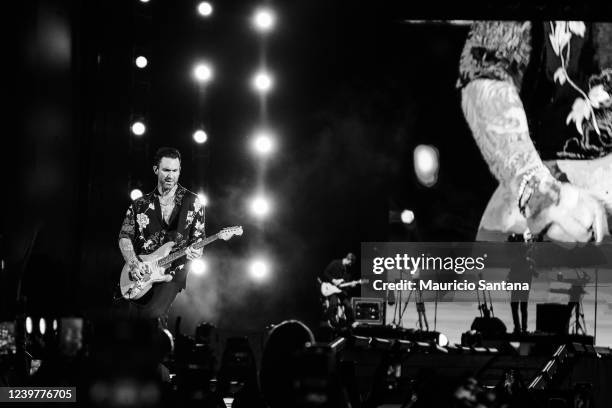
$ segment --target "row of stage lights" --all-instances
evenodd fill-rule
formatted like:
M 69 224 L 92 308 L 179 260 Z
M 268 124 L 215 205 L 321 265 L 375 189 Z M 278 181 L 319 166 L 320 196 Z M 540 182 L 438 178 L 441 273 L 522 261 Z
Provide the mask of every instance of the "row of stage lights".
M 276 138 L 272 131 L 268 129 L 267 119 L 265 115 L 265 99 L 269 92 L 273 90 L 275 83 L 274 78 L 263 63 L 256 71 L 251 80 L 251 86 L 260 96 L 259 100 L 260 106 L 259 128 L 253 134 L 251 138 L 251 148 L 258 158 L 259 162 L 260 176 L 258 180 L 257 193 L 251 200 L 250 211 L 253 216 L 259 219 L 265 218 L 272 212 L 272 204 L 270 199 L 265 193 L 265 177 L 263 163 L 276 149 Z M 252 25 L 255 30 L 260 33 L 261 51 L 260 61 L 266 61 L 266 49 L 264 39 L 275 27 L 276 19 L 275 13 L 269 8 L 262 7 L 256 10 L 252 18 Z M 270 262 L 263 256 L 256 256 L 248 264 L 248 274 L 253 281 L 258 282 L 266 280 L 270 273 Z M 261 235 L 255 238 L 259 245 Z
M 253 152 L 262 157 L 268 156 L 276 150 L 275 136 L 269 129 L 261 128 L 254 132 L 250 142 Z M 256 10 L 252 18 L 252 25 L 258 32 L 265 34 L 274 28 L 276 20 L 275 12 L 268 8 L 261 7 Z M 263 96 L 273 89 L 274 80 L 270 73 L 261 69 L 251 78 L 251 84 L 254 90 Z M 271 207 L 270 201 L 265 195 L 259 194 L 251 198 L 249 208 L 252 215 L 258 218 L 264 218 L 270 213 Z M 201 61 L 195 64 L 192 74 L 197 83 L 204 86 L 214 78 L 213 66 L 208 61 Z M 138 119 L 133 122 L 130 127 L 132 133 L 136 136 L 144 136 L 147 128 L 144 119 Z M 197 13 L 204 17 L 210 17 L 213 13 L 213 5 L 209 2 L 200 2 L 197 6 Z M 202 129 L 196 129 L 192 136 L 195 143 L 202 144 L 208 140 L 208 134 Z M 138 55 L 134 62 L 137 68 L 142 69 L 146 68 L 149 62 L 145 55 Z M 129 193 L 132 200 L 142 197 L 142 190 L 134 189 Z M 202 203 L 209 202 L 204 194 L 200 193 Z M 148 3 L 148 0 L 139 0 L 143 3 Z
M 26 319 L 25 324 L 26 333 L 31 334 L 35 333 L 34 320 L 29 315 Z M 47 331 L 47 320 L 42 317 L 38 321 L 38 329 L 37 333 L 44 335 Z M 58 329 L 58 323 L 57 319 L 53 319 L 51 323 L 51 328 L 55 333 Z
M 251 150 L 261 159 L 265 159 L 275 151 L 277 146 L 275 134 L 264 125 L 253 132 L 249 142 Z M 267 7 L 261 7 L 256 9 L 251 19 L 252 27 L 262 36 L 272 31 L 276 23 L 276 16 L 273 10 Z M 254 73 L 249 82 L 252 89 L 263 98 L 274 88 L 275 82 L 274 77 L 265 68 L 261 67 Z M 272 209 L 271 199 L 261 192 L 251 197 L 247 207 L 249 211 L 256 219 L 264 219 L 269 215 Z M 192 76 L 195 82 L 202 88 L 209 84 L 215 77 L 213 64 L 205 60 L 200 60 L 195 63 L 192 69 Z M 256 257 L 250 261 L 248 268 L 248 274 L 255 281 L 262 281 L 268 276 L 270 269 L 269 261 L 262 257 Z M 196 276 L 205 275 L 208 269 L 208 263 L 205 258 L 191 261 L 190 270 Z M 146 134 L 147 128 L 145 118 L 139 118 L 130 124 L 131 133 L 138 138 Z M 197 4 L 196 9 L 198 14 L 205 19 L 212 16 L 214 12 L 213 6 L 210 2 L 204 1 Z M 204 129 L 196 129 L 192 136 L 195 143 L 200 144 L 206 143 L 209 137 Z M 146 55 L 137 55 L 134 59 L 134 64 L 138 70 L 148 68 L 150 62 Z M 143 193 L 140 189 L 133 189 L 130 193 L 130 199 L 135 200 L 142 197 Z M 203 192 L 199 192 L 198 197 L 205 207 L 208 203 L 208 198 Z M 139 0 L 143 3 L 149 3 L 149 0 Z
M 269 8 L 261 7 L 256 10 L 252 18 L 252 24 L 255 29 L 262 34 L 265 34 L 274 28 L 276 21 L 276 14 Z M 266 94 L 272 90 L 274 85 L 274 79 L 272 74 L 263 69 L 259 69 L 252 77 L 250 81 L 252 88 L 257 92 L 261 94 Z M 213 79 L 214 75 L 214 69 L 210 62 L 206 61 L 199 61 L 194 65 L 192 74 L 195 80 L 201 85 L 205 85 Z M 273 149 L 273 138 L 269 131 L 259 131 L 255 132 L 253 146 L 255 152 L 265 155 L 270 153 Z M 130 127 L 132 133 L 136 136 L 141 136 L 145 134 L 147 129 L 144 120 L 141 119 L 133 121 Z M 210 17 L 213 12 L 213 7 L 211 3 L 207 2 L 200 2 L 197 7 L 198 14 L 204 17 Z M 205 131 L 201 129 L 197 129 L 193 134 L 193 138 L 196 143 L 201 144 L 206 142 L 208 137 Z M 137 55 L 134 60 L 135 66 L 140 69 L 144 69 L 149 65 L 149 61 L 145 55 Z M 143 3 L 148 3 L 150 0 L 139 0 Z

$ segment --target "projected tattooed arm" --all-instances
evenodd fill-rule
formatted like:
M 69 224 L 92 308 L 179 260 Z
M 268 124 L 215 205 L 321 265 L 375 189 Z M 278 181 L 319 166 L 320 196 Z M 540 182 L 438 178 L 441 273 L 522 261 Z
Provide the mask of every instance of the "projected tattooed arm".
M 462 109 L 477 144 L 491 171 L 501 184 L 510 190 L 531 231 L 536 233 L 548 228 L 547 234 L 550 238 L 561 241 L 584 242 L 594 238 L 598 241 L 602 240 L 605 223 L 603 207 L 588 193 L 566 183 L 558 183 L 541 160 L 530 137 L 525 111 L 518 92 L 523 73 L 527 65 L 530 52 L 529 24 L 513 22 L 488 22 L 475 24 L 472 28 L 461 59 L 461 75 L 459 85 L 462 89 Z

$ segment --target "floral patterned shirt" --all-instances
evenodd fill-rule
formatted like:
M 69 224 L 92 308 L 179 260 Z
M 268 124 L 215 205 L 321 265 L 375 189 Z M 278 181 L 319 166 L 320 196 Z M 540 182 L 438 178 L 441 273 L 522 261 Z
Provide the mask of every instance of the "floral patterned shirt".
M 587 159 L 600 157 L 612 153 L 612 23 L 585 23 L 578 21 L 522 22 L 502 21 L 487 21 L 473 23 L 461 56 L 458 87 L 463 87 L 472 80 L 481 78 L 496 79 L 513 83 L 520 91 L 528 119 L 531 134 L 537 149 L 544 160 L 561 159 Z
M 132 241 L 135 252 L 139 255 L 152 253 L 167 242 L 172 241 L 176 243 L 172 250 L 184 248 L 205 237 L 205 224 L 204 207 L 196 194 L 179 185 L 178 185 L 175 192 L 175 206 L 167 224 L 163 219 L 159 199 L 159 193 L 157 189 L 132 202 L 128 209 L 119 234 L 119 239 L 127 238 Z M 186 271 L 183 267 L 184 257 L 174 263 L 171 267 L 175 272 L 174 280 L 185 287 L 186 281 Z

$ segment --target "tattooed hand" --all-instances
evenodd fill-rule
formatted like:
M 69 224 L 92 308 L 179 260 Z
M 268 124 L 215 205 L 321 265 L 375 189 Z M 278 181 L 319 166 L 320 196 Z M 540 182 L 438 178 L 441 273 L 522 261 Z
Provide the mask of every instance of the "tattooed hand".
M 501 184 L 508 188 L 518 197 L 521 182 L 526 174 L 535 174 L 539 182 L 536 190 L 528 202 L 526 214 L 528 226 L 532 232 L 537 233 L 547 228 L 547 235 L 554 240 L 569 242 L 601 241 L 607 229 L 607 222 L 603 205 L 586 191 L 566 183 L 561 183 L 555 180 L 540 158 L 530 137 L 525 112 L 516 87 L 512 83 L 498 80 L 478 79 L 469 83 L 462 91 L 462 108 L 475 140 L 491 171 Z

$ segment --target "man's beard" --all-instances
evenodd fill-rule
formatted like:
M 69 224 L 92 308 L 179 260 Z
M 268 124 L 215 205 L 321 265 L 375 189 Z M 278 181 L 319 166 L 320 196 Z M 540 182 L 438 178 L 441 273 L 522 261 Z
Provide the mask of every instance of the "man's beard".
M 168 180 L 163 180 L 162 185 L 162 190 L 166 191 L 171 189 L 175 187 L 177 182 L 176 180 L 166 181 Z

